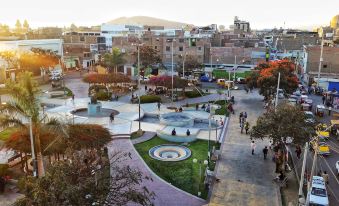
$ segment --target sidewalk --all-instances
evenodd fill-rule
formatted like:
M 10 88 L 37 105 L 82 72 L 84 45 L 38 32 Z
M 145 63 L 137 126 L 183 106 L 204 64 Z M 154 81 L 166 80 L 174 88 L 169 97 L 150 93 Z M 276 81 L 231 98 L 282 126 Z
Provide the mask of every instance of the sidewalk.
M 275 166 L 271 159 L 273 153 L 269 153 L 267 160 L 263 159 L 262 149 L 269 144 L 267 140 L 262 141 L 256 140 L 256 148 L 255 155 L 251 155 L 251 152 L 249 135 L 240 134 L 239 121 L 239 113 L 246 111 L 248 115 L 247 119 L 251 126 L 255 125 L 257 119 L 261 114 L 263 110 L 262 105 L 262 98 L 257 91 L 247 94 L 243 91 L 233 91 L 236 104 L 234 105 L 235 115 L 230 116 L 228 128 L 222 149 L 221 160 L 218 161 L 216 169 L 216 175 L 221 181 L 214 184 L 209 205 L 212 206 L 225 206 L 230 205 L 234 206 L 238 205 L 261 206 L 277 206 L 281 205 L 280 194 L 279 188 L 272 181 L 275 175 L 274 172 Z
M 119 152 L 128 153 L 131 159 L 125 159 L 124 163 L 134 169 L 138 169 L 145 176 L 147 176 L 151 179 L 145 179 L 139 187 L 147 187 L 148 190 L 155 193 L 155 199 L 152 201 L 155 206 L 201 206 L 207 203 L 206 201 L 179 189 L 166 182 L 163 180 L 150 170 L 150 169 L 142 159 L 134 148 L 131 141 L 128 139 L 119 139 L 111 142 L 108 146 L 109 154 L 114 154 L 115 152 Z M 130 203 L 126 206 L 136 206 L 137 204 Z

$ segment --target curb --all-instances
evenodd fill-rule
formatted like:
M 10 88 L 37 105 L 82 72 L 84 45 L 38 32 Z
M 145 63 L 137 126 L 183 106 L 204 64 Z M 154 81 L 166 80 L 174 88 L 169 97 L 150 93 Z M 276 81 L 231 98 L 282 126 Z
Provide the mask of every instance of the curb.
M 226 137 L 228 129 L 229 121 L 229 119 L 232 117 L 230 116 L 225 118 L 227 119 L 226 120 L 224 125 L 223 132 L 224 136 L 221 138 L 223 139 L 219 138 L 219 143 L 221 139 L 222 140 L 220 148 L 220 151 L 222 151 L 225 144 Z M 207 199 L 208 203 L 209 202 L 213 191 L 214 189 L 214 182 L 212 182 L 211 187 L 213 189 L 209 190 L 208 196 Z M 215 172 L 216 172 L 219 166 L 219 161 L 216 161 L 216 165 L 214 169 Z M 215 173 L 215 178 L 216 176 L 217 178 L 217 173 Z

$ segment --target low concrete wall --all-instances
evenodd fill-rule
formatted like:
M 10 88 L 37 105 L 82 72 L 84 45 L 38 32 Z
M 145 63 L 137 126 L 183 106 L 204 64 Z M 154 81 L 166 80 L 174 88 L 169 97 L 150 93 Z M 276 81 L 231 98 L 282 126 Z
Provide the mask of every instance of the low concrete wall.
M 185 134 L 178 134 L 178 131 L 176 136 L 167 133 L 162 131 L 157 131 L 157 136 L 158 136 L 163 139 L 172 142 L 182 143 L 187 142 L 192 142 L 196 140 L 197 138 L 197 136 L 192 134 L 188 136 Z

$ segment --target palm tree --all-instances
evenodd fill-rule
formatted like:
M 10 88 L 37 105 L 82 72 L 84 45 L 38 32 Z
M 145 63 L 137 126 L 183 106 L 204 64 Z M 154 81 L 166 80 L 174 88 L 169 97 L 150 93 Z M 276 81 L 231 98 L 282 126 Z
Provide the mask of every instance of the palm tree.
M 35 140 L 35 145 L 38 167 L 38 176 L 44 176 L 44 168 L 42 156 L 41 145 L 40 139 L 41 129 L 43 125 L 40 118 L 39 112 L 40 104 L 38 96 L 39 92 L 38 84 L 32 79 L 32 75 L 28 72 L 24 72 L 19 75 L 17 82 L 7 82 L 6 85 L 9 94 L 11 98 L 11 101 L 5 104 L 0 106 L 0 127 L 4 128 L 13 127 L 18 127 L 28 131 L 27 119 L 31 119 L 32 127 Z
M 120 52 L 120 50 L 116 48 L 113 48 L 112 53 L 106 53 L 104 56 L 104 65 L 108 67 L 110 72 L 113 68 L 113 72 L 116 73 L 117 73 L 118 69 L 119 66 L 123 65 L 126 61 L 124 58 L 124 54 Z

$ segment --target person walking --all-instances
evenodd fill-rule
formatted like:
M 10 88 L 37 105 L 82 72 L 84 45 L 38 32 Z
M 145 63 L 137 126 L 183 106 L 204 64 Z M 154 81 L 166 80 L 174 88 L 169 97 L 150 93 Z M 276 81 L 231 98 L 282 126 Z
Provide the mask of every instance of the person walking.
M 247 118 L 247 112 L 244 112 L 243 117 L 245 118 L 245 122 Z
M 301 155 L 302 151 L 300 146 L 298 144 L 296 147 L 296 151 L 295 151 L 297 155 L 297 158 L 300 159 L 301 157 Z
M 248 134 L 249 128 L 250 127 L 249 122 L 246 122 L 245 125 L 245 130 L 246 134 Z
M 329 182 L 329 174 L 328 176 L 327 171 L 324 171 L 324 173 L 322 175 L 323 178 L 325 183 L 328 184 Z
M 112 123 L 114 120 L 114 115 L 113 111 L 110 115 L 110 122 Z
M 244 122 L 241 122 L 240 125 L 241 131 L 241 135 L 243 132 L 244 126 Z
M 243 113 L 242 111 L 239 115 L 239 123 L 241 126 L 242 121 Z
M 330 105 L 328 108 L 328 115 L 331 116 L 332 107 Z
M 147 85 L 145 83 L 145 90 L 147 93 Z
M 266 160 L 267 159 L 268 149 L 266 145 L 264 149 L 263 148 L 264 160 Z
M 252 141 L 250 145 L 251 149 L 252 156 L 253 154 L 254 156 L 254 150 L 255 152 L 256 145 L 254 141 Z
M 74 105 L 74 103 L 75 95 L 73 93 L 72 95 L 72 101 Z
M 161 103 L 159 102 L 157 103 L 158 111 L 160 111 Z
M 230 113 L 234 114 L 234 110 L 231 102 L 228 106 L 228 111 L 229 109 Z
M 325 104 L 325 100 L 326 98 L 324 94 L 322 97 L 323 106 Z

